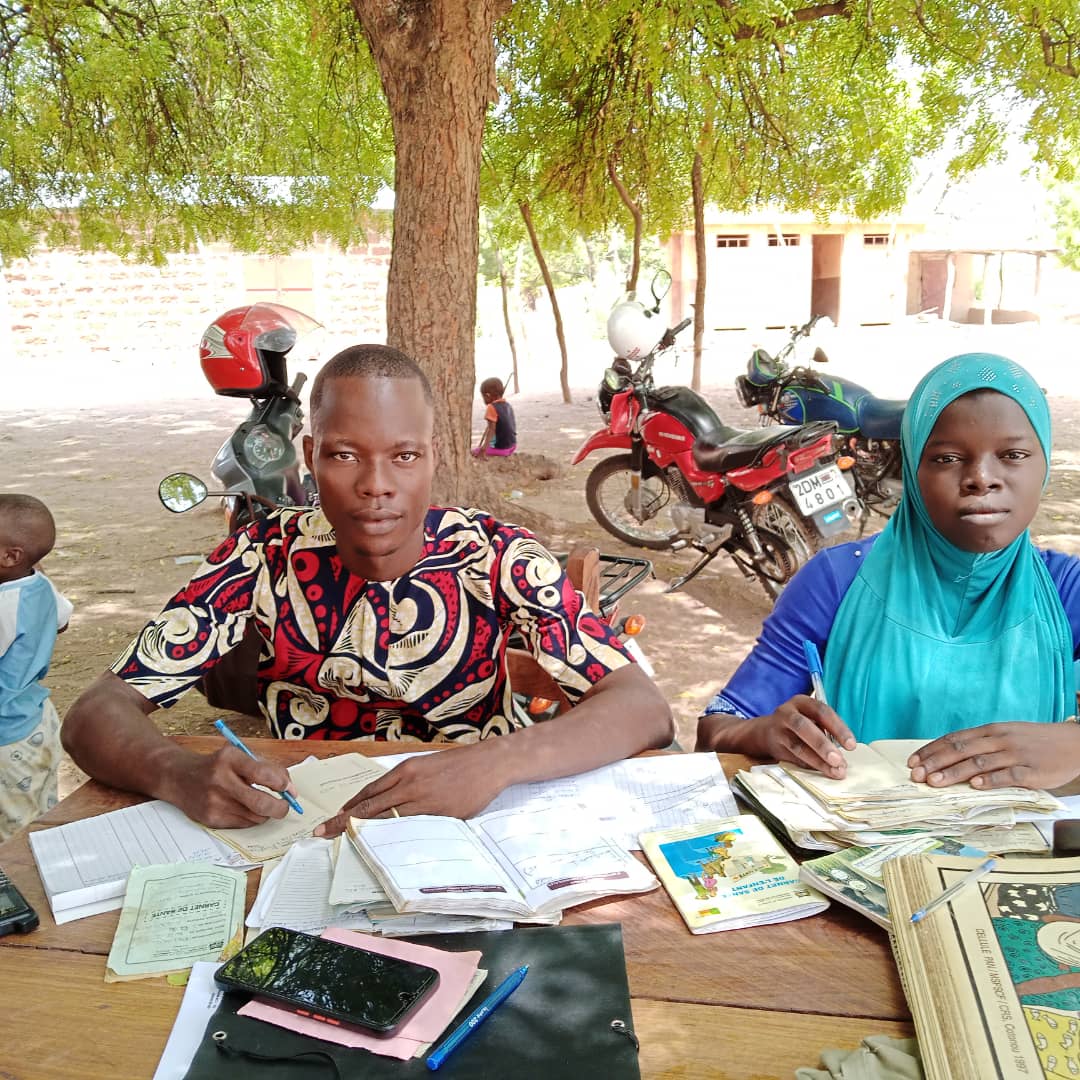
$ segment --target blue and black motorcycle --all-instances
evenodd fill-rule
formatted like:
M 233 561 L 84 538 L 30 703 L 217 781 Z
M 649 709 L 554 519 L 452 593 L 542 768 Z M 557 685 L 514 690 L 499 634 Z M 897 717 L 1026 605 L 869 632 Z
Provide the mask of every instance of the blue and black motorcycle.
M 810 366 L 787 366 L 799 339 L 809 336 L 821 317 L 815 316 L 792 332 L 789 342 L 773 357 L 763 349 L 755 350 L 748 361 L 747 374 L 736 378 L 736 393 L 744 407 L 757 407 L 764 424 L 800 425 L 815 421 L 835 421 L 855 462 L 849 474 L 853 477 L 856 493 L 866 509 L 865 529 L 870 512 L 888 517 L 896 508 L 902 489 L 900 427 L 905 401 L 879 399 L 864 387 L 846 379 L 827 377 Z M 813 353 L 813 364 L 827 364 L 827 355 L 818 347 Z

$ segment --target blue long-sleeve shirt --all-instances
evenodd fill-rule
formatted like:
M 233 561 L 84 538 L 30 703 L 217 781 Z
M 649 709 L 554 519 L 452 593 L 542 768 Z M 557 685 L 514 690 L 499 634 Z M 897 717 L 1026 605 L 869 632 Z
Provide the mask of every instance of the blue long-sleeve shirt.
M 704 714 L 730 714 L 746 718 L 767 715 L 796 694 L 811 692 L 802 641 L 813 640 L 824 658 L 831 629 L 842 600 L 877 537 L 863 539 L 822 550 L 788 584 L 762 628 L 758 641 L 722 691 L 709 702 Z M 1080 557 L 1039 549 L 1060 597 L 1072 631 L 1075 660 L 1080 652 Z

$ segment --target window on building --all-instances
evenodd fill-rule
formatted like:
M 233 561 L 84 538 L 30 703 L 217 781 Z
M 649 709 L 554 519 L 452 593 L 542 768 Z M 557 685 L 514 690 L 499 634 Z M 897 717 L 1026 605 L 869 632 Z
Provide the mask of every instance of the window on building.
M 743 248 L 748 247 L 749 239 L 749 234 L 718 234 L 716 237 L 716 246 L 719 248 Z
M 799 246 L 801 241 L 801 234 L 782 234 L 782 243 L 781 237 L 774 233 L 768 234 L 768 246 L 773 247 L 790 247 Z
M 863 240 L 864 246 L 871 247 L 887 247 L 889 244 L 889 233 L 881 234 L 863 234 Z

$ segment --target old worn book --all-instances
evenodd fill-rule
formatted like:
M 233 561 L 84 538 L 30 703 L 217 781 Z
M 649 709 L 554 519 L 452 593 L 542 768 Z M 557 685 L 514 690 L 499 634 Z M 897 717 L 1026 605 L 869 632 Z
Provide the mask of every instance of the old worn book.
M 798 866 L 756 815 L 742 815 L 641 834 L 640 840 L 643 850 L 691 932 L 697 934 L 802 918 L 823 912 L 830 903 L 818 892 L 799 880 Z
M 883 879 L 892 916 L 892 942 L 901 980 L 913 1015 L 927 1080 L 989 1080 L 1022 1077 L 1080 1077 L 1080 859 L 1000 859 L 992 871 L 970 882 L 914 925 L 909 917 L 979 865 L 980 859 L 918 854 L 899 857 L 884 864 Z
M 978 789 L 965 782 L 939 788 L 912 781 L 906 760 L 925 743 L 918 740 L 879 740 L 869 744 L 858 744 L 853 751 L 841 750 L 848 765 L 844 779 L 828 778 L 813 770 L 783 762 L 779 767 L 810 795 L 824 814 L 861 829 L 885 830 L 919 825 L 945 836 L 959 828 L 979 824 L 1008 824 L 1019 811 L 1046 816 L 1064 809 L 1063 804 L 1048 792 L 1015 787 Z

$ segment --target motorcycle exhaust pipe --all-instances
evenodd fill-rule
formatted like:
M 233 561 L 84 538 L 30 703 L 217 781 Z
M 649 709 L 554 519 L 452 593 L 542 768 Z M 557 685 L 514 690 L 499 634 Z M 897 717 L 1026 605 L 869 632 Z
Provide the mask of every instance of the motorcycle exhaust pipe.
M 845 515 L 852 524 L 856 524 L 861 521 L 863 509 L 859 500 L 853 496 L 843 502 L 842 508 Z

